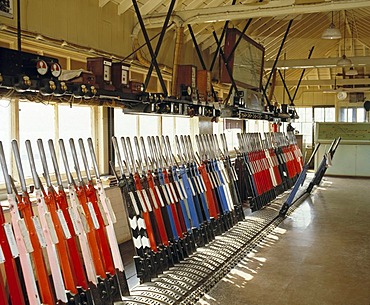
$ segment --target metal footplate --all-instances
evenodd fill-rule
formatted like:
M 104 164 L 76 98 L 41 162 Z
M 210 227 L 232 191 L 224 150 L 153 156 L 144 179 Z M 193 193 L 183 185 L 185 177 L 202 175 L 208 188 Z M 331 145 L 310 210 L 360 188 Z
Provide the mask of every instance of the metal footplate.
M 255 212 L 239 222 L 228 231 L 218 236 L 211 242 L 205 246 L 197 248 L 195 252 L 183 261 L 177 264 L 161 274 L 150 282 L 139 285 L 132 289 L 131 295 L 124 298 L 120 305 L 142 304 L 151 305 L 175 304 L 188 305 L 193 304 L 205 294 L 251 251 L 269 235 L 281 222 L 284 218 L 279 215 L 279 211 L 285 196 L 289 194 L 285 194 L 263 209 Z M 289 215 L 298 205 L 297 201 L 288 212 Z
M 132 290 L 131 295 L 138 295 L 149 296 L 148 293 L 153 294 L 158 294 L 158 293 L 167 298 L 169 302 L 175 301 L 181 299 L 182 295 L 181 293 L 169 287 L 165 288 L 153 285 L 147 285 L 145 286 L 139 286 Z
M 162 277 L 164 278 L 159 278 L 154 280 L 154 284 L 159 283 L 157 282 L 163 283 L 174 286 L 173 289 L 177 291 L 177 290 L 181 290 L 183 294 L 190 290 L 195 286 L 190 284 L 189 283 L 182 280 L 178 280 L 170 277 Z M 149 283 L 147 284 L 152 284 L 150 283 Z

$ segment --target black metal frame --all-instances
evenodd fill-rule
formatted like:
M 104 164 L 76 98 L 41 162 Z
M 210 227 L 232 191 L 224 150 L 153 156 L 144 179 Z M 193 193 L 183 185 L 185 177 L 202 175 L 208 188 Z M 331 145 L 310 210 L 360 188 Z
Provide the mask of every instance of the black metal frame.
M 110 107 L 108 107 L 107 110 L 108 119 L 107 120 L 107 127 L 108 139 L 111 139 L 115 134 L 114 129 L 114 108 Z M 115 154 L 112 142 L 109 140 L 108 145 L 108 153 L 109 159 L 114 165 L 115 163 Z M 109 174 L 113 175 L 114 174 L 112 168 L 109 166 L 108 165 L 109 170 Z
M 176 0 L 172 0 L 161 32 L 159 40 L 157 44 L 155 52 L 154 51 L 151 44 L 145 25 L 143 20 L 136 0 L 132 0 L 133 5 L 144 37 L 147 46 L 152 59 L 151 60 L 151 65 L 148 72 L 147 76 L 145 80 L 145 91 L 146 89 L 154 66 L 155 69 L 162 88 L 162 90 L 165 96 L 168 96 L 168 92 L 159 67 L 158 63 L 156 59 L 160 49 L 167 27 L 169 20 L 171 14 Z
M 250 39 L 248 39 L 248 36 L 245 35 L 245 33 L 252 21 L 252 18 L 249 18 L 245 26 L 241 32 L 240 31 L 238 39 L 235 43 L 227 59 L 227 62 L 229 62 L 231 58 L 234 54 L 236 49 L 240 43 L 243 38 L 247 38 L 249 41 L 254 44 L 254 41 Z
M 285 89 L 288 95 L 289 101 L 290 101 L 290 105 L 292 106 L 294 105 L 294 101 L 299 88 L 302 80 L 306 70 L 304 67 L 301 74 L 296 88 L 294 92 L 293 97 L 290 94 L 289 90 L 287 86 L 284 78 L 280 70 L 278 70 L 279 75 L 283 83 Z M 309 52 L 308 59 L 310 59 L 312 55 L 314 49 L 314 45 L 310 50 Z
M 199 62 L 200 60 L 201 65 L 204 70 L 207 70 L 206 64 L 205 63 L 203 57 L 199 48 L 199 44 L 197 43 L 196 38 L 194 34 L 193 30 L 190 24 L 188 24 L 189 33 L 190 33 L 192 40 L 198 56 Z
M 130 58 L 133 55 L 144 47 L 145 47 L 147 43 L 143 43 L 143 44 L 138 47 L 138 48 L 133 51 L 128 55 L 121 60 L 121 62 L 123 62 Z M 158 33 L 151 38 L 150 39 L 149 41 L 151 41 L 158 37 L 161 33 L 160 31 L 159 33 Z M 175 22 L 171 22 L 167 27 L 166 30 L 170 28 L 174 23 Z
M 197 43 L 196 38 L 194 34 L 193 30 L 190 24 L 188 24 L 189 34 L 190 32 L 191 37 L 197 53 L 199 61 L 200 61 L 201 65 L 204 70 L 207 70 L 207 68 L 200 50 L 199 48 L 199 44 Z M 214 98 L 214 99 L 217 103 L 217 97 L 216 93 L 212 84 L 211 83 L 211 88 L 212 94 Z M 210 71 L 212 71 L 211 69 Z
M 220 48 L 219 47 L 219 51 L 226 68 L 228 75 L 231 81 L 232 86 L 231 86 L 227 100 L 228 100 L 231 92 L 232 92 L 232 88 L 234 88 L 236 96 L 240 97 L 239 96 L 239 94 L 237 86 L 229 66 L 224 53 L 222 49 Z M 221 38 L 219 41 L 215 31 L 213 31 L 213 35 L 216 42 L 219 46 L 221 43 Z
M 221 54 L 222 50 L 221 48 L 219 49 L 222 59 L 223 60 L 229 76 L 233 85 L 233 82 L 235 85 L 231 86 L 231 87 L 228 93 L 226 100 L 230 100 L 229 99 L 231 95 L 233 86 L 236 91 L 237 96 L 239 96 L 238 92 L 236 87 L 236 83 L 233 77 L 229 67 L 228 64 L 231 58 L 234 54 L 237 47 L 240 43 L 242 38 L 246 38 L 245 33 L 252 21 L 251 17 L 247 22 L 241 33 L 240 31 L 238 39 L 235 43 L 228 57 L 226 59 L 225 56 Z M 217 34 L 216 36 L 214 31 L 214 36 L 217 43 L 217 44 L 221 44 L 223 37 L 223 35 L 221 35 L 221 40 L 217 42 Z
M 292 18 L 289 22 L 288 26 L 285 33 L 279 49 L 275 60 L 271 71 L 268 79 L 266 83 L 266 85 L 262 90 L 267 102 L 268 106 L 271 106 L 271 103 L 269 99 L 268 98 L 266 93 L 270 82 L 275 70 L 280 56 L 284 45 L 289 32 L 292 24 L 293 23 L 293 19 Z

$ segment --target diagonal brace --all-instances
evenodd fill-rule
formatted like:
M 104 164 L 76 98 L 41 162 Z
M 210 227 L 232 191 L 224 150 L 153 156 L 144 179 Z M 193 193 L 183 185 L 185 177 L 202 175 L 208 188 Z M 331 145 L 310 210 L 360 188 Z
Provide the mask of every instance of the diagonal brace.
M 226 33 L 227 28 L 229 23 L 229 21 L 226 21 L 224 25 L 223 29 L 219 42 L 217 43 L 217 47 L 212 60 L 210 68 L 210 71 L 213 71 L 214 66 L 216 62 L 217 57 L 221 47 L 221 44 L 223 40 Z M 237 0 L 233 0 L 232 3 L 232 5 L 235 5 L 236 1 Z
M 276 68 L 280 55 L 284 45 L 290 29 L 293 22 L 293 20 L 292 18 L 289 22 L 287 29 L 285 33 L 277 55 L 271 71 L 267 82 L 265 87 L 263 88 L 262 88 L 265 98 L 267 98 L 266 92 L 270 82 L 273 74 Z M 268 106 L 272 105 L 271 104 L 268 98 L 267 101 Z
M 288 95 L 289 100 L 291 105 L 294 105 L 294 101 L 299 88 L 304 75 L 306 69 L 303 69 L 298 82 L 297 86 L 293 95 L 293 98 L 291 95 L 287 86 L 284 78 L 280 70 L 278 70 L 278 72 L 283 83 L 285 89 Z M 308 57 L 308 59 L 310 59 L 314 49 L 314 45 L 310 50 Z
M 172 0 L 165 19 L 156 47 L 155 52 L 155 56 L 157 57 L 159 53 L 164 37 L 167 28 L 169 23 L 170 17 L 173 11 L 176 0 Z M 153 61 L 152 61 L 145 79 L 145 87 L 147 87 L 149 83 L 150 78 L 153 70 Z
M 133 5 L 144 37 L 146 43 L 150 54 L 152 58 L 152 63 L 154 66 L 163 91 L 165 96 L 169 95 L 168 94 L 165 83 L 162 76 L 158 63 L 156 59 L 156 55 L 152 47 L 148 34 L 146 30 L 145 25 L 143 20 L 136 0 L 132 0 Z M 163 28 L 166 29 L 166 27 Z
M 200 62 L 202 67 L 202 69 L 207 70 L 207 68 L 200 50 L 199 48 L 199 44 L 198 44 L 192 28 L 190 24 L 188 24 L 188 26 L 189 32 L 192 38 L 193 42 L 194 45 Z M 213 95 L 215 101 L 219 100 L 217 98 L 217 97 L 216 93 L 212 84 L 211 85 L 212 96 Z
M 219 51 L 221 55 L 222 59 L 224 62 L 228 75 L 230 78 L 232 84 L 232 88 L 234 88 L 236 95 L 239 96 L 239 94 L 237 86 L 232 74 L 230 70 L 230 68 L 227 61 L 226 60 L 225 55 L 222 49 L 220 47 Z M 217 35 L 214 30 L 213 33 L 213 35 L 216 42 L 216 43 L 220 43 L 220 41 L 218 39 Z

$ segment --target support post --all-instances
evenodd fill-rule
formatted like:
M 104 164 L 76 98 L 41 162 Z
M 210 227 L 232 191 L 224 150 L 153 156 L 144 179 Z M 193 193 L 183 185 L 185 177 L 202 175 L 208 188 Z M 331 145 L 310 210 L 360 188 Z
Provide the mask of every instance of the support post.
M 17 47 L 19 52 L 21 52 L 22 49 L 21 44 L 21 5 L 20 0 L 17 0 Z
M 272 80 L 272 84 L 270 90 L 269 89 L 268 101 L 271 101 L 274 93 L 276 82 L 276 69 L 273 74 Z
M 182 56 L 182 50 L 184 42 L 184 28 L 185 27 L 181 26 L 176 28 L 176 35 L 175 48 L 173 62 L 172 77 L 171 92 L 171 96 L 175 96 L 176 94 L 177 89 L 177 85 L 178 65 L 180 64 L 180 60 Z
M 115 153 L 114 151 L 112 142 L 110 140 L 114 135 L 114 108 L 110 107 L 107 108 L 108 116 L 108 121 L 107 119 L 108 128 L 107 133 L 108 131 L 108 140 L 109 138 L 108 144 L 109 142 L 108 149 L 109 160 L 113 163 L 111 164 L 115 164 Z M 114 175 L 112 168 L 108 165 L 109 170 L 109 174 Z

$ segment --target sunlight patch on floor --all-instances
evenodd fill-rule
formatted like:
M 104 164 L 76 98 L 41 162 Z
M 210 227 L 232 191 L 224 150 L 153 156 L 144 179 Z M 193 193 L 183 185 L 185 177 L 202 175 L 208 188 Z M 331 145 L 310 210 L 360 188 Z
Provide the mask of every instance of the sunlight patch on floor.
M 238 276 L 242 278 L 247 281 L 253 280 L 254 276 L 248 273 L 241 270 L 233 269 L 230 272 L 230 273 Z
M 279 239 L 279 237 L 278 236 L 273 234 L 269 234 L 268 236 L 267 234 L 267 238 L 274 239 L 272 240 L 278 241 Z
M 285 234 L 287 231 L 287 230 L 280 227 L 276 227 L 273 231 L 273 232 L 281 234 Z
M 262 263 L 266 262 L 267 259 L 263 257 L 254 257 L 254 259 Z

